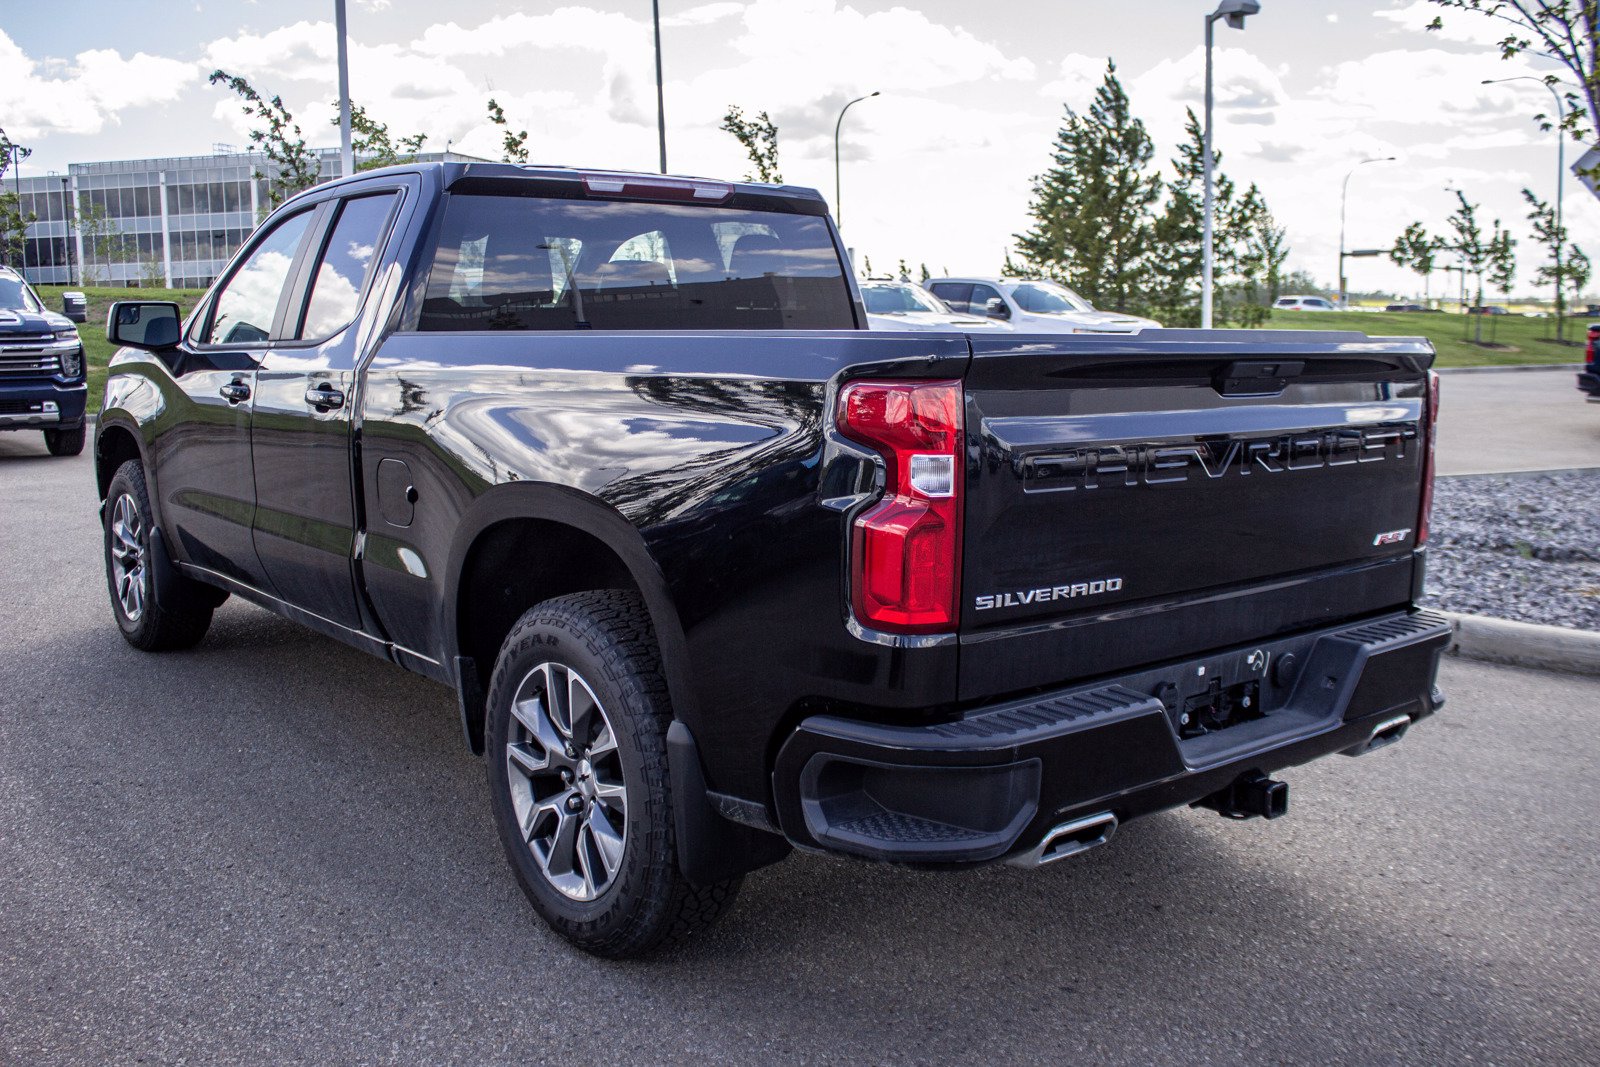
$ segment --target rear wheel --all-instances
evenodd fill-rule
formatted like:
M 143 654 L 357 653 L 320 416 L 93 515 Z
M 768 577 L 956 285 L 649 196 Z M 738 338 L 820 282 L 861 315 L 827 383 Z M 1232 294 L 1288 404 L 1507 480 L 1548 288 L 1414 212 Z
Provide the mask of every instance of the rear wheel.
M 665 739 L 672 713 L 645 607 L 636 593 L 604 589 L 550 600 L 525 613 L 504 642 L 492 679 L 488 703 L 487 758 L 495 818 L 507 855 L 530 902 L 554 930 L 583 950 L 611 958 L 636 956 L 685 937 L 715 920 L 732 902 L 740 880 L 698 886 L 685 880 L 678 867 Z
M 152 511 L 142 468 L 137 460 L 128 460 L 118 469 L 107 491 L 104 524 L 104 545 L 107 582 L 115 619 L 126 641 L 144 651 L 155 651 L 188 648 L 202 640 L 221 594 L 176 573 L 171 566 L 157 568 L 152 537 Z
M 48 429 L 43 431 L 46 446 L 51 455 L 64 457 L 80 455 L 85 445 L 86 432 L 83 426 L 69 430 Z

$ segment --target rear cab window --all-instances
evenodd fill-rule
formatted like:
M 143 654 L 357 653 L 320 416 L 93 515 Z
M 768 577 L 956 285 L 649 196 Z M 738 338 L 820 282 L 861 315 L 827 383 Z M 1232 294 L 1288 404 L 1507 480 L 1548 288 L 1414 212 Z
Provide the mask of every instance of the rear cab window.
M 418 323 L 421 331 L 526 330 L 647 330 L 856 329 L 851 292 L 826 220 L 817 216 L 696 205 L 561 199 L 470 193 L 447 196 Z

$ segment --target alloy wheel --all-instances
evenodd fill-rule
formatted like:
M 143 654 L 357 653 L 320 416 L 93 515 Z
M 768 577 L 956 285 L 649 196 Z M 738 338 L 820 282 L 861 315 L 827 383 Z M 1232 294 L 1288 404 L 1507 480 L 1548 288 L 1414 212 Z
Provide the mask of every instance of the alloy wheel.
M 621 866 L 627 842 L 626 792 L 615 730 L 594 691 L 578 672 L 563 664 L 545 661 L 532 669 L 520 683 L 511 703 L 512 724 L 506 748 L 509 789 L 521 835 L 550 885 L 569 898 L 585 902 L 596 900 L 611 886 Z
M 136 502 L 130 494 L 122 493 L 115 502 L 112 514 L 109 551 L 113 582 L 121 610 L 129 622 L 138 622 L 144 612 L 148 583 L 148 574 L 142 540 L 145 533 L 144 522 Z

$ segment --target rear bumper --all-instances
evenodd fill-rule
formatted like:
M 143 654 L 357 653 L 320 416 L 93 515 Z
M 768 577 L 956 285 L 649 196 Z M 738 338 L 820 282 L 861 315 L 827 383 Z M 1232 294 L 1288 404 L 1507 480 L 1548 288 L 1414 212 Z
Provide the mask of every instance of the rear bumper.
M 1023 700 L 973 710 L 957 721 L 918 726 L 892 726 L 820 715 L 804 720 L 779 750 L 774 772 L 774 795 L 781 829 L 796 844 L 896 862 L 966 866 L 1029 853 L 1064 823 L 1110 815 L 1118 822 L 1194 802 L 1228 788 L 1247 775 L 1266 774 L 1336 752 L 1359 754 L 1396 737 L 1412 722 L 1435 712 L 1444 702 L 1434 685 L 1439 656 L 1449 644 L 1450 623 L 1437 614 L 1403 612 L 1100 681 Z M 1220 679 L 1256 694 L 1266 715 L 1197 737 L 1181 740 L 1176 722 L 1201 679 Z
M 1591 372 L 1585 371 L 1577 374 L 1577 388 L 1588 394 L 1590 398 L 1600 398 L 1600 372 Z
M 0 430 L 35 429 L 76 429 L 83 424 L 88 391 L 85 383 L 66 385 L 48 381 L 19 383 L 0 383 Z

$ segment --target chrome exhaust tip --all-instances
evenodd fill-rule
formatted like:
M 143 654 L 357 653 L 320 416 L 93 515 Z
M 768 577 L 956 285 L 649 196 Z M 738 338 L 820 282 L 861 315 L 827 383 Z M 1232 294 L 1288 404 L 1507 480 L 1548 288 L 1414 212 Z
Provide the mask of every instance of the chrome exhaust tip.
M 1402 739 L 1408 731 L 1413 721 L 1411 715 L 1398 715 L 1383 721 L 1376 725 L 1365 741 L 1349 749 L 1343 750 L 1342 754 L 1350 756 L 1361 756 L 1395 743 Z
M 1080 854 L 1109 842 L 1119 825 L 1116 816 L 1109 812 L 1103 812 L 1059 825 L 1046 833 L 1040 843 L 1032 849 L 1007 859 L 1007 863 L 1018 867 L 1032 868 Z

